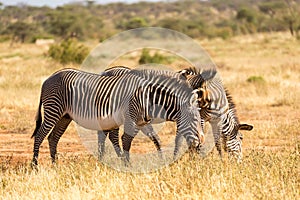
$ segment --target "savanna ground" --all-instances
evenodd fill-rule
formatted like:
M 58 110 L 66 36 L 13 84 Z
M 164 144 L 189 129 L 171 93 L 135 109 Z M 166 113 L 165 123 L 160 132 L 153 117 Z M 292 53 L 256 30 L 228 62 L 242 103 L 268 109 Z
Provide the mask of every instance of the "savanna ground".
M 51 167 L 48 144 L 45 140 L 41 148 L 39 172 L 32 171 L 29 165 L 31 159 L 33 142 L 30 138 L 35 126 L 35 116 L 42 81 L 55 71 L 65 67 L 80 67 L 76 65 L 63 66 L 44 56 L 48 48 L 29 44 L 9 48 L 9 43 L 0 43 L 0 168 L 0 199 L 143 199 L 278 199 L 300 199 L 300 117 L 299 113 L 300 103 L 300 42 L 291 37 L 288 33 L 274 33 L 248 36 L 240 36 L 225 41 L 216 39 L 199 41 L 218 65 L 218 69 L 226 86 L 232 95 L 236 105 L 240 121 L 254 125 L 254 130 L 244 133 L 243 145 L 244 149 L 244 158 L 241 164 L 232 163 L 227 161 L 221 162 L 215 151 L 204 159 L 187 155 L 172 165 L 151 173 L 143 174 L 135 174 L 118 172 L 100 163 L 86 151 L 77 134 L 73 122 L 58 145 L 59 164 Z M 137 150 L 141 144 L 133 142 L 133 149 Z M 87 44 L 92 47 L 97 44 L 92 42 Z M 153 148 L 152 143 L 148 142 L 149 147 Z

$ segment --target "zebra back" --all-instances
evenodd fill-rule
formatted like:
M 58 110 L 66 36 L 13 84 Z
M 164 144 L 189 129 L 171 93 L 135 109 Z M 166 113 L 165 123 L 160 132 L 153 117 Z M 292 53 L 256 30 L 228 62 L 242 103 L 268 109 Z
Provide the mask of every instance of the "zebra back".
M 106 71 L 100 73 L 100 75 L 105 76 L 119 76 L 124 74 L 125 73 L 129 72 L 131 69 L 125 66 L 115 66 L 110 68 L 109 68 L 105 70 Z

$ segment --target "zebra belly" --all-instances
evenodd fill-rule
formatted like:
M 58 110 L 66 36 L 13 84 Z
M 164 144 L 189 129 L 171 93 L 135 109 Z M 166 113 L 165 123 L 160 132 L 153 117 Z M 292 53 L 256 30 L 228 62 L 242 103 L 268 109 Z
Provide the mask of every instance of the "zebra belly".
M 120 121 L 111 116 L 99 118 L 82 118 L 84 117 L 73 115 L 75 116 L 71 116 L 74 121 L 79 125 L 87 129 L 96 130 L 110 130 L 118 127 L 121 125 L 117 122 Z
M 151 124 L 158 124 L 168 121 L 166 119 L 158 118 L 154 118 L 151 122 Z

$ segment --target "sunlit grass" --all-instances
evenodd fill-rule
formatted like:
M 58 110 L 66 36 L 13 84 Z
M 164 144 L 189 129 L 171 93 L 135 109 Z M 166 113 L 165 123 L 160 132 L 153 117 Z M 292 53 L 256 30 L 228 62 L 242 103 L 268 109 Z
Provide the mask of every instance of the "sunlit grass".
M 40 166 L 38 171 L 32 171 L 28 163 L 19 163 L 18 165 L 2 164 L 0 183 L 0 196 L 5 199 L 14 199 L 22 197 L 22 199 L 38 198 L 47 199 L 78 199 L 79 197 L 83 199 L 109 199 L 114 198 L 137 199 L 153 198 L 151 199 L 172 198 L 215 199 L 296 199 L 300 198 L 299 161 L 299 142 L 289 151 L 284 152 L 264 150 L 252 150 L 248 152 L 241 164 L 233 163 L 227 161 L 221 162 L 217 156 L 210 156 L 205 159 L 195 157 L 191 161 L 189 155 L 185 155 L 180 161 L 162 169 L 151 173 L 143 174 L 135 174 L 120 172 L 114 170 L 98 162 L 92 157 L 80 156 L 70 157 L 61 162 L 56 166 L 46 165 Z

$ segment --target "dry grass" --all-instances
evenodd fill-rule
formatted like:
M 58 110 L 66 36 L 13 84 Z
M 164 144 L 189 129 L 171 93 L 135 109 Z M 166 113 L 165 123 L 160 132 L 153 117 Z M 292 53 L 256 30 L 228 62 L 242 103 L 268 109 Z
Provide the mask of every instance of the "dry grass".
M 100 164 L 92 157 L 81 156 L 69 157 L 61 161 L 57 167 L 43 166 L 36 172 L 29 169 L 27 165 L 19 165 L 12 167 L 9 163 L 5 165 L 2 164 L 2 171 L 0 196 L 4 199 L 119 199 L 220 199 L 299 199 L 299 143 L 297 149 L 289 150 L 280 153 L 263 150 L 254 149 L 248 152 L 242 164 L 230 164 L 226 162 L 221 162 L 217 156 L 211 156 L 206 159 L 197 159 L 190 160 L 188 155 L 184 156 L 180 161 L 170 166 L 154 172 L 146 174 L 134 174 L 119 172 Z
M 298 112 L 300 104 L 300 47 L 299 42 L 285 33 L 236 37 L 228 41 L 218 40 L 199 41 L 219 66 L 219 71 L 236 104 L 240 121 L 253 124 L 255 129 L 251 132 L 244 133 L 244 162 L 238 165 L 227 161 L 221 162 L 215 152 L 203 159 L 186 155 L 179 161 L 170 166 L 148 174 L 133 174 L 119 172 L 101 164 L 88 154 L 82 145 L 76 133 L 74 124 L 71 125 L 59 143 L 60 161 L 58 165 L 53 168 L 50 163 L 48 145 L 45 141 L 41 147 L 40 168 L 38 172 L 31 171 L 29 166 L 33 142 L 30 137 L 35 125 L 34 118 L 38 102 L 41 83 L 48 76 L 55 71 L 64 67 L 80 67 L 78 66 L 62 66 L 42 56 L 46 49 L 32 45 L 23 45 L 17 48 L 10 48 L 8 43 L 0 44 L 0 195 L 0 199 L 110 199 L 114 198 L 131 199 L 171 199 L 175 198 L 183 199 L 300 199 L 300 163 L 299 159 L 300 139 L 300 117 Z M 247 79 L 252 76 L 262 77 L 264 81 L 248 82 Z M 142 146 L 142 141 L 137 140 L 135 150 Z M 152 142 L 146 145 L 153 148 Z

